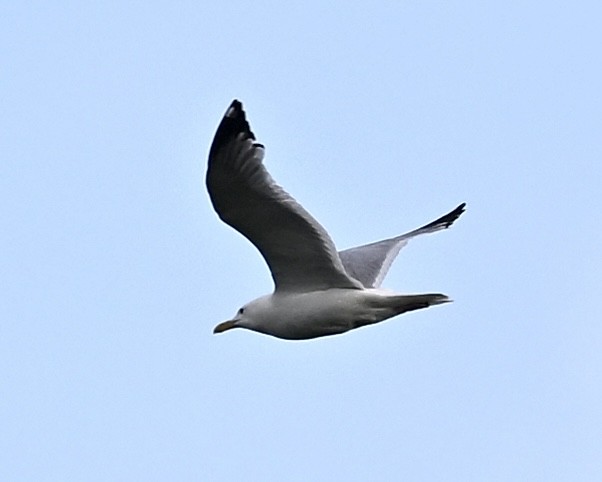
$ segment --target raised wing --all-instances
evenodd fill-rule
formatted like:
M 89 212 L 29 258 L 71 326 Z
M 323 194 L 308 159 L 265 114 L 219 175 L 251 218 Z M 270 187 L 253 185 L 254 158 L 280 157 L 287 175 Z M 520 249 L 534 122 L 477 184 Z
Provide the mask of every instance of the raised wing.
M 406 245 L 410 238 L 423 234 L 432 233 L 449 227 L 465 211 L 465 203 L 462 203 L 451 212 L 424 226 L 405 234 L 396 237 L 349 249 L 339 252 L 340 258 L 348 274 L 359 281 L 367 288 L 375 288 L 380 286 L 389 269 L 402 247 Z
M 255 142 L 255 136 L 251 131 L 240 102 L 235 99 L 228 109 L 219 126 L 210 149 L 206 184 L 214 209 L 222 220 L 242 234 L 257 247 L 270 268 L 277 291 L 309 291 L 333 288 L 351 288 L 362 289 L 361 284 L 347 274 L 330 237 L 323 227 L 300 205 L 273 180 L 263 165 L 264 146 Z

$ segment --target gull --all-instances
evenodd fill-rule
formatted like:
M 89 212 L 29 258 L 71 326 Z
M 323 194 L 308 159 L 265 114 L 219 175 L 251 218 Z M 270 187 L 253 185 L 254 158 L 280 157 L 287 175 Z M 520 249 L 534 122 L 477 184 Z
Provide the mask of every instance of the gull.
M 329 234 L 299 203 L 274 181 L 263 164 L 264 146 L 256 141 L 240 101 L 234 99 L 221 120 L 210 148 L 206 178 L 207 189 L 214 208 L 220 219 L 246 237 L 259 251 L 269 267 L 275 286 L 273 293 L 251 301 L 240 308 L 233 319 L 217 324 L 213 333 L 221 333 L 234 328 L 242 328 L 288 340 L 301 340 L 343 333 L 356 328 L 375 324 L 403 313 L 453 301 L 443 294 L 400 294 L 379 287 L 400 250 L 413 237 L 446 229 L 464 212 L 464 202 L 449 213 L 424 226 L 399 236 L 338 252 Z

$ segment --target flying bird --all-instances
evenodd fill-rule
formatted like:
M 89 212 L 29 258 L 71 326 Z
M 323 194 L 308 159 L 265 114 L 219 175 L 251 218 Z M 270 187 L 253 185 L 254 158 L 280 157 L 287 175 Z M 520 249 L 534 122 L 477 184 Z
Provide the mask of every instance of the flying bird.
M 241 307 L 232 319 L 218 324 L 213 333 L 221 333 L 234 328 L 243 328 L 284 339 L 301 340 L 343 333 L 356 328 L 377 323 L 406 312 L 450 302 L 446 295 L 437 293 L 419 294 L 402 294 L 379 288 L 398 252 L 413 237 L 446 229 L 464 212 L 465 202 L 431 223 L 399 236 L 338 252 L 329 234 L 299 203 L 274 181 L 263 164 L 264 146 L 257 142 L 247 120 L 241 102 L 234 100 L 221 120 L 210 148 L 206 178 L 206 184 L 213 207 L 221 220 L 245 236 L 259 251 L 269 266 L 275 286 L 273 293 L 254 300 Z

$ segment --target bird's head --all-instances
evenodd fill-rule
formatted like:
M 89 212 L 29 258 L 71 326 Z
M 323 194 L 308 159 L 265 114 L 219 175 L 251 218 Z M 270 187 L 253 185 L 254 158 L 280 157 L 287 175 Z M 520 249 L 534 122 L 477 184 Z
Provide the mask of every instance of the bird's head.
M 246 306 L 242 306 L 237 312 L 234 318 L 220 323 L 214 328 L 213 333 L 215 334 L 222 333 L 230 329 L 240 327 L 246 327 L 246 319 L 245 312 Z
M 266 295 L 249 302 L 242 306 L 231 320 L 225 321 L 217 325 L 213 330 L 213 334 L 222 333 L 233 328 L 243 328 L 262 333 L 272 334 L 273 328 L 275 321 L 281 319 L 279 314 L 274 315 L 273 295 Z
M 221 323 L 216 326 L 213 331 L 213 334 L 222 333 L 233 328 L 244 328 L 256 331 L 264 331 L 263 327 L 266 321 L 269 321 L 269 311 L 271 307 L 271 296 L 269 295 L 254 300 L 246 304 L 240 308 L 232 319 Z

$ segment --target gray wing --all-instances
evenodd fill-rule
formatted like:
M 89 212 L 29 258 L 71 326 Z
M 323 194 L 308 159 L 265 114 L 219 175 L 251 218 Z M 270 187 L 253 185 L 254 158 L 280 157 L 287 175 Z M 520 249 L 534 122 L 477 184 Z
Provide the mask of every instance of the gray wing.
M 269 266 L 277 291 L 308 291 L 332 288 L 351 288 L 362 289 L 361 284 L 347 274 L 330 237 L 323 227 L 300 205 L 273 180 L 263 165 L 264 146 L 255 142 L 240 101 L 234 100 L 228 109 L 219 126 L 210 149 L 206 184 L 214 208 L 220 218 L 243 235 L 256 246 Z
M 375 288 L 380 286 L 389 269 L 402 247 L 404 247 L 410 239 L 421 234 L 432 233 L 449 227 L 465 211 L 465 203 L 462 203 L 452 211 L 438 219 L 424 226 L 405 234 L 396 237 L 349 249 L 339 252 L 340 258 L 348 274 L 359 281 L 367 288 Z

